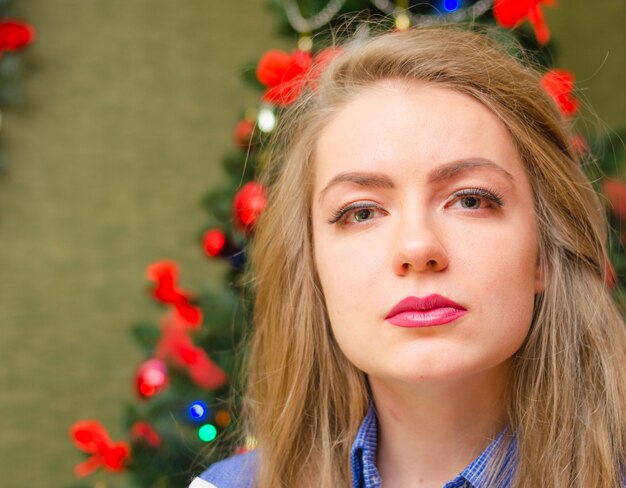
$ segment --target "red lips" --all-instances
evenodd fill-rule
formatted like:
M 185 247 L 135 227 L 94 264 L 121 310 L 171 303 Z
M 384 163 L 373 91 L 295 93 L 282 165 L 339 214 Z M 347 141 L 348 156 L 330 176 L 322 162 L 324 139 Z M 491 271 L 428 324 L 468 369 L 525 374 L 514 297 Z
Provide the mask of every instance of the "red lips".
M 415 328 L 442 325 L 453 321 L 467 313 L 465 308 L 455 302 L 437 294 L 432 294 L 423 298 L 415 297 L 407 297 L 394 306 L 385 318 L 392 324 L 400 327 Z

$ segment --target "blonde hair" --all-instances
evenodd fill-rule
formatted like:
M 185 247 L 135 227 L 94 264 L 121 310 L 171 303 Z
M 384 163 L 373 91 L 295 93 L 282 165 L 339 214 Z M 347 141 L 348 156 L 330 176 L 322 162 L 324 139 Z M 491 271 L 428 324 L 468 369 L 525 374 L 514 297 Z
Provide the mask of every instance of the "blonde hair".
M 545 291 L 537 295 L 530 333 L 514 358 L 514 373 L 507 408 L 509 426 L 515 434 L 518 458 L 514 486 L 587 487 L 618 487 L 626 451 L 626 387 L 623 368 L 626 363 L 626 327 L 605 285 L 607 226 L 601 203 L 582 170 L 571 145 L 568 124 L 540 86 L 537 73 L 514 59 L 490 36 L 457 27 L 439 26 L 379 35 L 344 46 L 313 88 L 282 116 L 271 154 L 260 178 L 268 190 L 268 205 L 256 229 L 250 257 L 255 297 L 244 413 L 249 430 L 259 441 L 258 487 L 327 487 L 350 486 L 349 450 L 369 404 L 366 377 L 345 358 L 333 338 L 313 258 L 311 208 L 315 139 L 333 115 L 362 89 L 387 78 L 432 82 L 471 96 L 491 110 L 508 128 L 531 182 L 538 230 L 540 265 L 546 281 Z

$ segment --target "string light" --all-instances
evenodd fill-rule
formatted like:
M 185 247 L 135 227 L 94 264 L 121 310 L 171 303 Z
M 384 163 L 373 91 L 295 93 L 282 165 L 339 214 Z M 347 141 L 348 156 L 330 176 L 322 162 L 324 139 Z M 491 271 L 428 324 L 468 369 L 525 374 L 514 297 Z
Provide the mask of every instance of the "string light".
M 412 25 L 424 25 L 445 22 L 459 22 L 467 20 L 472 20 L 482 15 L 493 6 L 494 0 L 479 0 L 472 5 L 466 8 L 460 8 L 460 1 L 454 2 L 459 4 L 455 10 L 448 11 L 444 6 L 446 13 L 426 14 L 412 14 L 410 10 L 406 11 Z M 375 7 L 388 15 L 393 15 L 398 10 L 395 2 L 391 0 L 369 0 Z M 444 0 L 447 4 L 449 0 Z
M 205 424 L 199 428 L 198 432 L 198 436 L 200 440 L 207 443 L 212 441 L 216 438 L 217 434 L 217 430 L 215 426 L 211 424 Z
M 271 132 L 274 128 L 276 123 L 276 117 L 272 109 L 267 106 L 263 106 L 259 111 L 257 122 L 258 128 L 263 132 L 267 133 Z
M 453 12 L 459 9 L 461 3 L 457 0 L 444 0 L 443 3 L 443 8 L 448 12 Z
M 195 401 L 189 406 L 188 410 L 188 414 L 191 420 L 198 422 L 204 420 L 207 415 L 208 409 L 205 403 L 201 401 Z
M 226 428 L 231 422 L 231 416 L 229 412 L 225 410 L 221 410 L 216 413 L 215 417 L 215 421 L 217 425 L 223 428 Z

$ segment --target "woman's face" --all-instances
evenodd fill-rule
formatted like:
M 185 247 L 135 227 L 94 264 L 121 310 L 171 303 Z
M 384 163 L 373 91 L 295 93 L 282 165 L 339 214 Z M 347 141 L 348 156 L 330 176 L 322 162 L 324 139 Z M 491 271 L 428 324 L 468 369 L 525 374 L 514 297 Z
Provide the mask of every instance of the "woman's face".
M 316 144 L 312 212 L 315 260 L 336 342 L 350 361 L 373 379 L 418 382 L 458 379 L 482 373 L 503 371 L 528 334 L 533 312 L 534 295 L 544 288 L 537 267 L 537 235 L 530 184 L 508 131 L 495 115 L 471 97 L 441 86 L 388 80 L 364 90 L 341 109 L 323 129 Z M 453 301 L 456 305 L 431 300 L 435 294 Z M 404 300 L 397 314 L 391 310 Z

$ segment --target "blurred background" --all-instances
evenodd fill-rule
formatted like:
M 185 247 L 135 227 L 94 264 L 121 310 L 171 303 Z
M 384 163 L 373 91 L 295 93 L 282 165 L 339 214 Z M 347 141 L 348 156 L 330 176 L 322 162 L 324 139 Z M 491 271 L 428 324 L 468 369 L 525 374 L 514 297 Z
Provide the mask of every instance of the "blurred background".
M 146 292 L 145 267 L 158 259 L 171 258 L 180 263 L 182 286 L 193 289 L 223 278 L 225 266 L 207 259 L 195 241 L 205 219 L 199 203 L 207 190 L 224 182 L 219 160 L 232 145 L 233 129 L 245 107 L 258 105 L 259 94 L 240 81 L 241 66 L 254 63 L 270 48 L 293 50 L 296 39 L 278 35 L 278 21 L 265 0 L 208 1 L 203 0 L 15 0 L 12 14 L 36 26 L 38 40 L 22 54 L 21 103 L 4 111 L 0 137 L 5 163 L 0 182 L 0 485 L 8 487 L 61 487 L 74 483 L 73 467 L 81 458 L 69 439 L 68 428 L 78 418 L 99 418 L 115 439 L 123 436 L 121 405 L 133 399 L 132 372 L 142 355 L 129 336 L 129 325 L 156 312 Z M 562 0 L 557 8 L 544 8 L 557 47 L 558 66 L 575 72 L 579 87 L 607 127 L 626 128 L 626 110 L 624 57 L 626 49 L 626 5 L 623 0 Z

